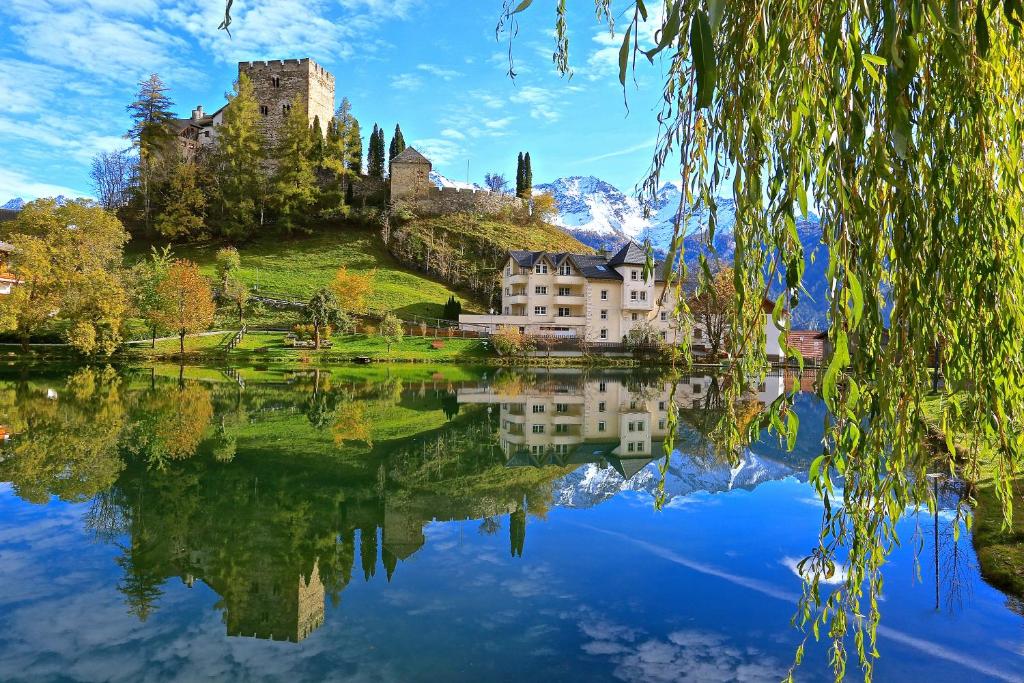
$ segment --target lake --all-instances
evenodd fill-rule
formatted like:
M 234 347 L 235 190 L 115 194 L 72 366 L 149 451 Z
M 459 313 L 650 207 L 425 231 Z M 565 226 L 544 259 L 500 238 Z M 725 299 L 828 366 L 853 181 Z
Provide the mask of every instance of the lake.
M 808 465 L 820 452 L 825 410 L 810 388 L 796 400 L 802 430 L 791 452 L 766 435 L 731 459 L 715 436 L 722 391 L 714 376 L 663 379 L 649 373 L 506 370 L 413 366 L 293 370 L 156 366 L 129 370 L 5 370 L 0 380 L 0 681 L 282 680 L 453 681 L 506 680 L 668 681 L 777 680 L 785 676 L 803 635 L 790 624 L 802 584 L 796 564 L 816 546 L 822 505 L 805 479 Z M 877 681 L 1024 680 L 1024 606 L 982 581 L 969 533 L 958 520 L 963 509 L 957 482 L 943 481 L 938 515 L 909 510 L 899 524 L 902 542 L 886 567 Z M 794 378 L 779 373 L 745 392 L 744 413 L 753 416 Z M 797 680 L 831 680 L 826 643 L 810 644 Z M 681 422 L 672 456 L 663 460 L 666 418 L 674 400 Z M 848 675 L 859 675 L 854 652 Z

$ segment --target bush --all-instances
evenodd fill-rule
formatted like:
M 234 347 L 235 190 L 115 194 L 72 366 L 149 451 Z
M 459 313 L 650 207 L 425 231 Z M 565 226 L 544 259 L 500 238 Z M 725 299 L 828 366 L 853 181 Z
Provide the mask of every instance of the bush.
M 531 339 L 516 327 L 507 326 L 500 326 L 496 332 L 491 336 L 491 342 L 499 355 L 504 356 L 516 356 L 521 355 L 533 350 L 533 344 Z
M 313 324 L 296 324 L 291 328 L 299 341 L 312 341 L 314 338 L 315 330 Z M 328 325 L 321 328 L 321 341 L 330 339 L 333 331 L 332 327 Z

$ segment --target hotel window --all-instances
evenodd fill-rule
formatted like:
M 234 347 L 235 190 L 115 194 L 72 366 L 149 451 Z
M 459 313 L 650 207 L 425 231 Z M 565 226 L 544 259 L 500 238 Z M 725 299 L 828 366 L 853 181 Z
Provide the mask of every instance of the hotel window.
M 660 332 L 660 337 L 662 341 L 666 341 L 667 339 L 667 334 L 665 331 L 661 331 L 663 332 Z
M 662 311 L 660 315 L 660 318 L 662 322 L 667 322 L 667 312 L 663 311 Z
M 663 419 L 659 419 L 658 426 L 658 430 L 662 430 L 666 429 L 666 419 L 662 418 Z
M 601 329 L 599 334 L 599 338 L 605 341 L 608 337 L 608 333 L 607 329 Z
M 541 424 L 533 424 L 532 427 L 532 433 L 537 434 L 543 434 L 545 430 L 545 425 Z
M 555 424 L 555 434 L 564 434 L 568 433 L 569 429 L 568 428 L 569 426 L 565 424 Z
M 628 441 L 628 452 L 633 452 L 635 451 L 635 447 L 634 442 L 630 441 L 629 443 Z
M 666 409 L 666 402 L 664 401 L 660 401 L 658 405 L 658 410 L 664 412 Z
M 505 315 L 509 315 L 510 313 L 510 308 L 509 306 L 505 306 L 504 309 L 504 313 Z
M 608 298 L 608 290 L 601 290 L 600 292 L 600 296 L 601 300 L 607 300 Z
M 570 317 L 570 307 L 558 307 L 558 317 Z
M 606 402 L 603 401 L 598 403 L 598 412 L 605 412 L 606 410 Z
M 633 421 L 629 421 L 631 422 L 628 422 L 628 431 L 630 432 L 634 432 L 635 430 L 635 425 Z
M 637 301 L 638 297 L 638 292 L 634 290 L 635 291 L 631 291 L 630 296 L 631 300 L 633 301 Z
M 643 290 L 639 292 L 639 297 L 641 301 L 646 301 L 647 299 L 647 294 L 646 290 Z
M 535 274 L 548 274 L 548 269 L 547 264 L 536 264 L 534 270 Z
M 568 413 L 568 404 L 557 403 L 555 406 L 555 413 Z
M 631 320 L 634 321 L 638 321 L 639 318 L 638 313 L 634 312 L 631 315 Z
M 540 414 L 545 412 L 545 406 L 542 404 L 536 404 L 532 406 L 532 412 L 535 414 Z
M 539 316 L 543 316 L 546 315 L 546 306 L 535 306 L 534 311 L 535 315 Z
M 598 432 L 605 432 L 606 430 L 606 422 L 604 421 L 599 421 L 598 424 Z
M 535 294 L 542 295 L 546 295 L 547 291 L 547 290 L 546 286 L 535 286 Z
M 631 270 L 631 280 L 635 281 L 639 279 L 639 271 L 635 270 Z
M 568 287 L 559 287 L 558 291 L 558 295 L 561 296 L 570 296 L 571 294 L 571 289 Z
M 636 400 L 631 400 L 630 403 L 630 410 L 633 411 L 637 410 L 637 405 L 638 405 Z
M 563 265 L 559 267 L 559 275 L 568 276 L 572 275 L 572 270 L 570 265 Z
M 637 423 L 637 431 L 644 431 L 646 428 L 645 422 L 643 420 L 639 420 Z
M 608 311 L 605 309 L 601 309 L 600 312 L 600 319 L 605 320 L 607 320 L 608 316 Z
M 507 276 L 511 276 L 512 274 L 512 267 L 510 264 L 506 269 L 506 274 Z

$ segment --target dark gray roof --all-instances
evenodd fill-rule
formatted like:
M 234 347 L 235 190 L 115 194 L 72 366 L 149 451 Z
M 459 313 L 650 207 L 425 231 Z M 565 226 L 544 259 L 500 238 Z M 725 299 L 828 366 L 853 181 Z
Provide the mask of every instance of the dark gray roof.
M 624 265 L 642 265 L 646 263 L 646 254 L 644 248 L 634 242 L 634 241 L 630 240 L 609 260 L 609 264 L 613 266 Z
M 431 165 L 430 161 L 413 147 L 406 147 L 406 149 L 391 160 L 391 163 L 426 164 Z

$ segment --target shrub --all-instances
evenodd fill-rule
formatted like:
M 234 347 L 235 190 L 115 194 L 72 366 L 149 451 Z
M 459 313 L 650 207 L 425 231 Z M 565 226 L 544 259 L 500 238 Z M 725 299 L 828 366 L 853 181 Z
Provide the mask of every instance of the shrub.
M 524 354 L 532 350 L 533 346 L 532 340 L 515 326 L 504 325 L 499 327 L 496 332 L 491 335 L 491 341 L 498 354 L 502 356 L 516 356 Z

